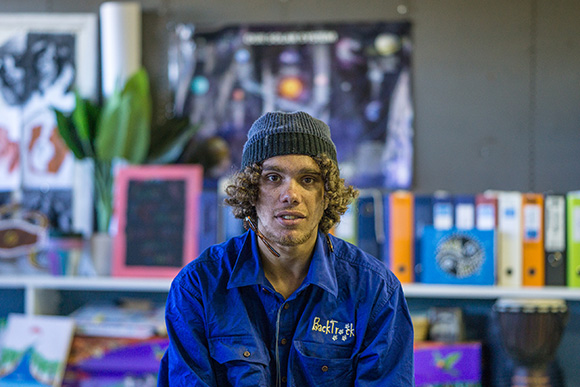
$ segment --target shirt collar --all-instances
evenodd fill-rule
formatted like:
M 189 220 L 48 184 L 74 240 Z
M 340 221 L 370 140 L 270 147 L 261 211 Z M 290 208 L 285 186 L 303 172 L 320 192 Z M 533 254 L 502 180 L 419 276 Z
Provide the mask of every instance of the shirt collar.
M 257 237 L 253 231 L 249 230 L 246 236 L 227 285 L 228 289 L 245 286 L 256 285 L 268 285 L 269 283 L 260 264 L 258 252 Z M 338 289 L 335 269 L 333 260 L 324 234 L 319 232 L 309 270 L 301 287 L 302 288 L 309 284 L 315 285 L 327 291 L 336 297 L 338 293 Z

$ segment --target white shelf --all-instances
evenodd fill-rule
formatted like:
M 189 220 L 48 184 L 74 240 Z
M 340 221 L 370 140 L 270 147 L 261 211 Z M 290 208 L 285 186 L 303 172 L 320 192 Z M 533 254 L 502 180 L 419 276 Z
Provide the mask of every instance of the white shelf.
M 21 289 L 40 290 L 45 289 L 49 290 L 108 291 L 168 292 L 172 278 L 129 278 L 107 277 L 62 277 L 40 276 L 0 276 L 0 289 Z M 519 287 L 444 285 L 417 284 L 403 284 L 405 295 L 409 298 L 437 298 L 460 299 L 495 299 L 504 297 L 517 298 L 556 298 L 574 301 L 580 301 L 580 288 L 556 287 Z
M 4 276 L 0 276 L 0 289 L 5 288 L 31 288 L 44 289 L 67 290 L 87 290 L 93 291 L 98 290 L 109 291 L 132 291 L 155 292 L 168 292 L 172 279 L 144 278 L 128 278 L 106 277 L 62 277 L 40 276 L 14 276 L 10 277 Z
M 510 298 L 519 298 L 564 299 L 570 301 L 580 301 L 580 288 L 556 287 L 509 287 L 487 286 L 444 285 L 416 284 L 403 284 L 404 294 L 409 298 L 437 298 L 460 299 L 487 299 Z
M 41 276 L 0 276 L 0 292 L 4 289 L 21 289 L 24 293 L 24 313 L 31 315 L 45 315 L 58 314 L 59 303 L 67 301 L 62 298 L 61 291 L 76 291 L 92 293 L 104 291 L 121 292 L 141 292 L 168 293 L 172 279 L 144 278 L 88 277 L 63 277 Z

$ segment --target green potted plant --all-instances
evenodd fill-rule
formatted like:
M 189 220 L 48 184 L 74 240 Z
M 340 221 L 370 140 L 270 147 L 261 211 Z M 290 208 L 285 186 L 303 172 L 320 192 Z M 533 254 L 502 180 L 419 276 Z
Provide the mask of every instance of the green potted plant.
M 94 193 L 96 216 L 96 228 L 98 233 L 108 233 L 113 210 L 114 165 L 118 162 L 134 164 L 169 162 L 168 155 L 176 154 L 175 150 L 181 148 L 195 133 L 197 126 L 190 125 L 188 118 L 177 118 L 171 119 L 158 126 L 152 126 L 152 104 L 148 74 L 143 68 L 128 78 L 123 88 L 116 91 L 101 106 L 75 93 L 76 105 L 72 112 L 67 113 L 54 109 L 59 133 L 76 158 L 80 160 L 89 159 L 93 161 Z

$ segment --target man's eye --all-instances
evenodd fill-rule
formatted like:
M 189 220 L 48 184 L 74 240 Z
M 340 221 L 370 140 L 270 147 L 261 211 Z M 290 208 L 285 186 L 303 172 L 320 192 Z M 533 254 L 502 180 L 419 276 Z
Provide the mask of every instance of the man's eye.
M 305 177 L 303 180 L 305 184 L 311 184 L 315 182 L 315 179 L 312 177 Z
M 266 179 L 269 181 L 274 182 L 278 182 L 280 179 L 281 178 L 277 175 L 273 174 L 268 174 L 270 175 L 266 175 Z

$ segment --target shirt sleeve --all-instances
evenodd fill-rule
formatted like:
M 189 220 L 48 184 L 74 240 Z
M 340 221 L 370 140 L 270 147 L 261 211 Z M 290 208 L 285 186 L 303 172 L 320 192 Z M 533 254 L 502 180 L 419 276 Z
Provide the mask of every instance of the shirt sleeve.
M 376 303 L 369 322 L 369 326 L 365 338 L 366 346 L 360 355 L 357 366 L 355 386 L 414 386 L 414 375 L 413 328 L 407 304 L 400 283 L 390 297 L 384 297 Z M 381 295 L 387 293 L 385 288 Z
M 169 292 L 166 307 L 166 323 L 170 344 L 161 362 L 157 386 L 216 386 L 216 381 L 211 362 L 205 331 L 204 315 L 200 296 L 191 288 L 185 289 L 180 282 L 174 279 Z

